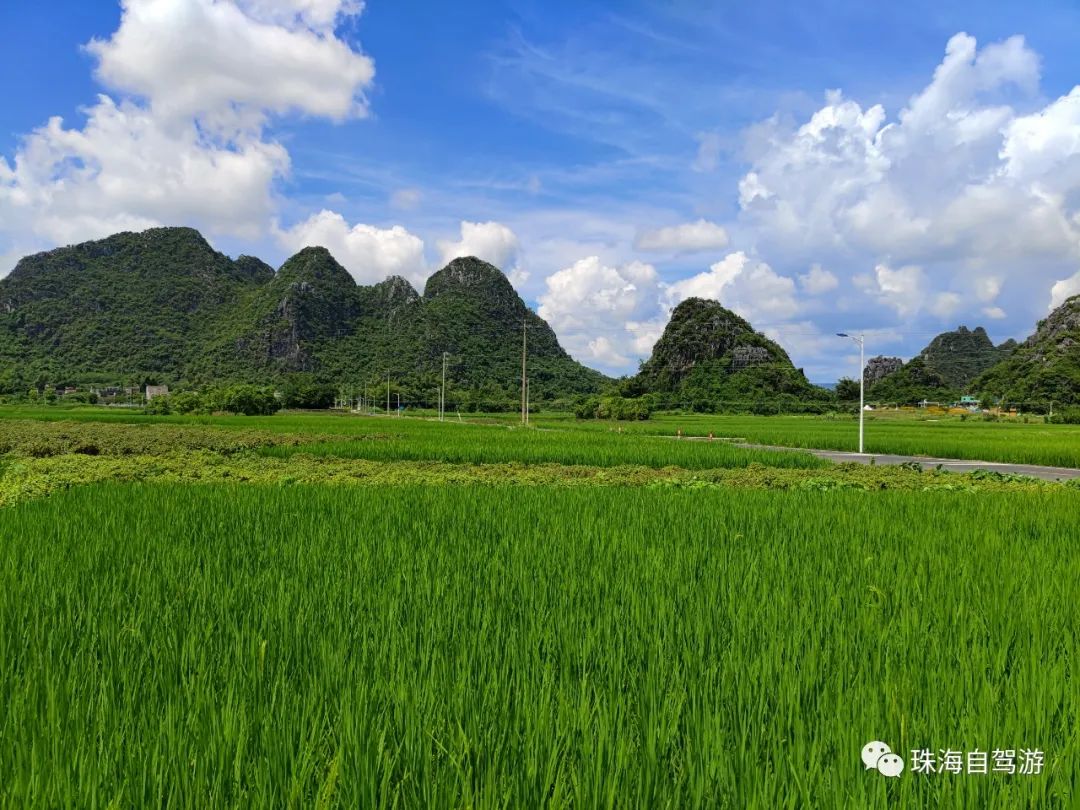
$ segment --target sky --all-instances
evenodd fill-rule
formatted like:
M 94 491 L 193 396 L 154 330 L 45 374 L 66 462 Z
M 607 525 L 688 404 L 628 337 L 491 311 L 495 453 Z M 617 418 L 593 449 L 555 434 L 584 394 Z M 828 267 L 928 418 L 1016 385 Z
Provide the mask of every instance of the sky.
M 476 255 L 499 266 L 577 360 L 611 374 L 633 373 L 661 333 L 673 306 L 690 295 L 716 299 L 780 342 L 815 383 L 858 374 L 857 348 L 835 332 L 865 333 L 869 355 L 912 357 L 942 330 L 983 325 L 995 341 L 1025 338 L 1052 307 L 1080 291 L 1080 7 L 1062 1 L 871 4 L 854 0 L 775 2 L 488 0 L 452 4 L 427 0 L 4 0 L 0 22 L 0 277 L 24 254 L 162 224 L 197 227 L 219 251 L 260 256 L 276 266 L 305 245 L 325 245 L 361 284 L 401 274 L 421 290 L 427 277 L 457 255 Z

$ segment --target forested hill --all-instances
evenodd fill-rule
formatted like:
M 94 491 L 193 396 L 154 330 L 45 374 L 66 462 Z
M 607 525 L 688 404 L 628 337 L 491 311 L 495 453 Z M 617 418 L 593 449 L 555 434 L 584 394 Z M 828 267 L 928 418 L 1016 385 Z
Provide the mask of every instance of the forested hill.
M 783 409 L 829 399 L 829 393 L 810 384 L 801 369 L 796 369 L 785 350 L 777 343 L 755 331 L 749 322 L 712 300 L 688 298 L 674 308 L 669 322 L 647 361 L 642 364 L 639 374 L 624 385 L 626 394 L 656 394 L 662 404 L 705 409 L 767 405 Z
M 924 400 L 950 401 L 972 390 L 979 375 L 1008 357 L 1015 351 L 1017 344 L 1012 339 L 995 346 L 983 327 L 979 326 L 973 330 L 961 325 L 957 329 L 939 334 L 917 355 L 908 362 L 892 367 L 888 373 L 870 377 L 869 395 L 872 400 L 883 402 L 912 403 Z
M 446 351 L 449 381 L 463 396 L 498 404 L 516 400 L 520 388 L 522 324 L 528 325 L 530 390 L 534 400 L 598 391 L 608 378 L 570 359 L 546 322 L 530 311 L 500 270 L 473 257 L 457 259 L 431 277 L 422 296 L 403 278 L 393 277 L 373 286 L 359 286 L 325 248 L 306 248 L 277 270 L 250 256 L 234 260 L 214 250 L 198 232 L 187 228 L 162 228 L 126 234 L 26 257 L 0 285 L 0 392 L 22 392 L 33 385 L 126 382 L 201 386 L 226 382 L 273 383 L 297 373 L 337 385 L 361 387 L 391 378 L 394 387 L 416 400 L 434 397 Z
M 1037 330 L 1002 361 L 985 372 L 973 383 L 973 388 L 987 396 L 1001 397 L 1008 400 L 1022 402 L 1037 402 L 1080 403 L 1080 296 L 1072 296 L 1037 325 Z

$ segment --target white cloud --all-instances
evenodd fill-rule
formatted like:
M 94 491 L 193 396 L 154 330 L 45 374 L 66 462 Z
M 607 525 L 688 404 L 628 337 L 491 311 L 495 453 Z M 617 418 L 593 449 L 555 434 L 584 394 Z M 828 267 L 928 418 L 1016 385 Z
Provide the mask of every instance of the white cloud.
M 625 370 L 634 357 L 646 353 L 657 337 L 648 337 L 655 329 L 641 322 L 656 311 L 659 293 L 657 272 L 651 264 L 633 262 L 619 266 L 606 265 L 596 256 L 590 256 L 545 278 L 546 291 L 539 297 L 539 315 L 550 323 L 571 353 L 583 362 L 594 362 L 607 369 Z
M 1080 295 L 1080 271 L 1076 271 L 1078 272 L 1067 278 L 1056 281 L 1052 286 L 1051 291 L 1051 297 L 1049 309 L 1053 310 L 1062 304 L 1069 298 L 1076 295 Z
M 360 4 L 320 0 L 124 0 L 120 28 L 107 40 L 91 40 L 86 49 L 99 60 L 95 76 L 107 86 L 148 100 L 156 115 L 165 121 L 185 121 L 194 117 L 213 126 L 249 128 L 260 123 L 267 113 L 298 112 L 340 120 L 365 114 L 368 106 L 363 94 L 374 78 L 374 62 L 333 35 L 332 26 L 340 14 L 358 14 Z
M 1011 278 L 1024 279 L 1015 292 L 1031 318 L 1046 299 L 1034 300 L 1080 258 L 1080 87 L 1048 104 L 1038 95 L 1039 59 L 1020 36 L 978 48 L 973 37 L 960 33 L 952 38 L 931 80 L 892 120 L 882 105 L 864 107 L 835 90 L 827 94 L 824 106 L 794 129 L 777 117 L 748 131 L 750 165 L 739 184 L 740 226 L 755 235 L 757 250 L 777 261 L 827 261 L 831 268 L 880 265 L 863 291 L 886 300 L 903 317 L 963 310 L 1000 312 L 992 303 Z
M 929 307 L 930 312 L 941 319 L 945 319 L 949 318 L 961 308 L 962 300 L 961 296 L 954 292 L 942 292 L 935 295 Z
M 803 291 L 811 295 L 819 295 L 837 288 L 839 281 L 836 275 L 829 271 L 822 268 L 820 264 L 814 263 L 807 273 L 798 276 L 799 284 Z
M 100 96 L 82 129 L 66 129 L 59 117 L 25 138 L 13 168 L 0 168 L 0 229 L 18 237 L 31 234 L 52 245 L 101 237 L 120 230 L 144 228 L 159 224 L 194 224 L 212 232 L 254 237 L 264 228 L 273 210 L 271 182 L 289 169 L 289 156 L 282 146 L 245 135 L 224 144 L 205 138 L 193 123 L 164 130 L 146 108 Z
M 637 262 L 618 267 L 604 265 L 597 256 L 590 256 L 547 277 L 546 290 L 540 297 L 539 314 L 557 330 L 584 330 L 603 324 L 612 327 L 623 328 L 626 321 L 634 317 L 643 305 L 656 301 L 657 272 L 651 265 Z
M 391 275 L 402 275 L 416 285 L 427 276 L 423 241 L 400 226 L 383 229 L 364 224 L 349 225 L 340 214 L 324 210 L 291 228 L 277 231 L 278 242 L 294 253 L 305 247 L 314 246 L 326 247 L 331 253 L 350 273 L 359 284 L 375 284 Z
M 998 320 L 1006 318 L 1008 314 L 1001 307 L 995 306 L 984 307 L 981 311 L 984 316 L 991 319 Z
M 607 367 L 626 367 L 632 362 L 631 358 L 619 352 L 608 337 L 601 336 L 587 342 L 588 356 L 594 361 Z
M 635 241 L 635 248 L 642 251 L 659 251 L 675 253 L 689 253 L 723 249 L 728 243 L 728 235 L 723 227 L 700 218 L 695 222 L 665 227 L 640 233 Z
M 460 239 L 456 241 L 440 240 L 437 244 L 442 261 L 445 265 L 457 257 L 474 256 L 506 271 L 518 260 L 520 248 L 517 236 L 508 226 L 497 222 L 487 222 L 481 223 L 462 221 L 460 225 Z
M 269 115 L 293 112 L 339 119 L 365 113 L 364 92 L 373 78 L 373 62 L 333 35 L 333 26 L 342 16 L 360 13 L 359 0 L 123 0 L 120 27 L 108 40 L 93 40 L 86 49 L 97 61 L 96 77 L 128 97 L 99 96 L 82 126 L 66 126 L 58 116 L 24 138 L 11 163 L 0 156 L 0 248 L 43 247 L 101 237 L 117 231 L 161 225 L 192 225 L 209 233 L 253 239 L 266 234 L 278 206 L 273 187 L 291 168 L 286 147 L 264 136 L 263 125 Z
M 980 302 L 991 302 L 995 300 L 1000 293 L 1002 285 L 1001 277 L 987 276 L 976 279 L 974 287 L 974 292 L 976 299 Z
M 800 308 L 795 296 L 795 283 L 791 278 L 777 274 L 767 263 L 751 260 L 744 252 L 738 251 L 711 265 L 710 270 L 664 286 L 665 301 L 670 307 L 691 296 L 716 300 L 752 322 L 756 319 L 785 320 L 796 314 Z
M 925 300 L 925 292 L 923 287 L 924 273 L 922 267 L 911 265 L 894 269 L 883 263 L 875 267 L 873 276 L 860 276 L 855 279 L 857 285 L 867 292 L 875 296 L 884 304 L 892 308 L 902 318 L 910 317 L 919 311 Z

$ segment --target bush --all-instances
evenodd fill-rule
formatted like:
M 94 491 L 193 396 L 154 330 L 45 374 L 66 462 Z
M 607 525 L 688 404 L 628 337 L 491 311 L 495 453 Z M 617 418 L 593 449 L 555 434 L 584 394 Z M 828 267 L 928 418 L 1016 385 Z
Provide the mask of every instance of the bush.
M 194 414 L 205 413 L 209 410 L 203 398 L 199 393 L 192 391 L 187 391 L 170 395 L 170 403 L 174 412 L 181 414 Z
M 144 407 L 143 412 L 147 414 L 156 415 L 168 415 L 172 413 L 170 397 L 166 395 L 160 395 L 154 397 L 148 401 Z
M 270 415 L 277 412 L 280 408 L 280 403 L 271 389 L 252 385 L 235 385 L 212 393 L 208 398 L 211 409 L 237 414 L 253 416 L 258 415 Z
M 1055 412 L 1052 417 L 1049 417 L 1047 421 L 1054 424 L 1066 424 L 1075 425 L 1080 424 L 1080 407 L 1068 407 Z
M 287 379 L 282 388 L 282 403 L 285 408 L 314 409 L 326 410 L 334 406 L 337 394 L 337 388 L 331 384 L 317 382 L 308 375 L 293 375 Z
M 592 396 L 582 401 L 575 410 L 575 415 L 581 419 L 611 419 L 627 421 L 640 421 L 649 419 L 652 412 L 652 402 L 644 397 L 634 398 L 626 398 L 619 396 Z

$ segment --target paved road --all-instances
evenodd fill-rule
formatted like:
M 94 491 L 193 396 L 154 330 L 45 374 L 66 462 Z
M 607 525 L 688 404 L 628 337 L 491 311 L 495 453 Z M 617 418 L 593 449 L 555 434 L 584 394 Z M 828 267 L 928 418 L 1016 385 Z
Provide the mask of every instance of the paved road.
M 1080 478 L 1080 469 L 1024 464 L 1005 463 L 889 454 L 861 454 L 852 452 L 766 445 L 724 439 L 733 444 L 746 448 L 777 451 L 799 451 L 808 452 L 818 457 L 839 463 L 849 463 L 893 465 L 915 462 L 927 469 L 938 467 L 950 472 L 967 473 L 979 470 L 1026 475 L 1050 481 L 1062 481 Z M 684 437 L 685 440 L 707 441 L 706 437 Z
M 1080 477 L 1080 469 L 1052 467 L 1034 465 L 937 458 L 924 456 L 910 456 L 887 454 L 863 454 L 839 451 L 809 449 L 805 451 L 818 457 L 837 462 L 852 462 L 866 464 L 898 465 L 909 462 L 919 463 L 926 469 L 934 468 L 940 465 L 942 469 L 953 472 L 966 473 L 981 470 L 1026 475 L 1050 481 L 1063 481 Z M 799 449 L 747 444 L 741 446 L 773 450 L 790 450 Z

